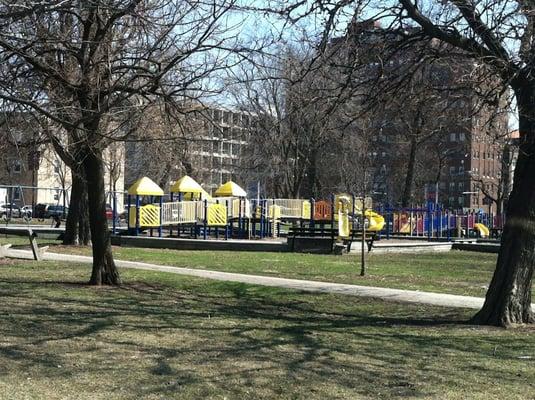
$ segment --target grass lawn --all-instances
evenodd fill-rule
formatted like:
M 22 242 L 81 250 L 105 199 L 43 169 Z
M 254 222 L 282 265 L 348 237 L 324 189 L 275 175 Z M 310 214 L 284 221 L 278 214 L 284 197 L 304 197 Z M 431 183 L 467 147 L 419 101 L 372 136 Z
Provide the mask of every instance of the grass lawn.
M 371 254 L 368 258 L 368 268 L 366 277 L 360 277 L 360 260 L 358 256 L 342 256 L 287 253 L 266 253 L 207 251 L 186 251 L 128 248 L 117 247 L 115 251 L 116 258 L 184 267 L 302 279 L 408 289 L 480 296 L 484 296 L 495 267 L 496 255 L 453 251 L 448 253 L 392 254 Z
M 444 253 L 385 254 L 369 254 L 368 259 L 367 277 L 360 277 L 360 256 L 343 256 L 288 253 L 209 251 L 191 251 L 114 247 L 114 254 L 117 259 L 129 260 L 183 267 L 291 278 L 417 290 L 484 297 L 495 267 L 497 256 L 493 254 L 455 251 Z M 74 254 L 91 255 L 91 249 L 86 247 L 59 246 L 59 242 L 47 239 L 38 239 L 40 245 L 51 245 L 50 251 Z M 19 246 L 28 246 L 28 238 L 0 236 L 0 244 L 9 243 Z
M 335 295 L 305 293 L 240 284 L 216 282 L 161 273 L 125 270 L 122 277 L 129 283 L 120 288 L 93 288 L 80 284 L 89 278 L 89 266 L 0 260 L 0 314 L 0 398 L 5 399 L 264 399 L 379 399 L 529 399 L 535 394 L 535 331 L 528 328 L 509 330 L 475 327 L 463 323 L 470 315 L 470 311 L 400 304 Z
M 453 251 L 446 253 L 386 254 L 369 254 L 367 276 L 363 277 L 359 275 L 360 269 L 359 256 L 343 256 L 288 253 L 210 251 L 188 251 L 115 247 L 114 254 L 117 259 L 130 260 L 174 266 L 292 278 L 397 288 L 477 296 L 484 297 L 495 267 L 496 255 L 479 253 Z M 42 239 L 40 245 L 51 245 L 50 251 L 55 252 L 90 255 L 90 247 L 69 247 L 59 246 L 58 242 Z M 27 247 L 27 238 L 12 238 L 0 237 L 0 244 L 8 242 Z

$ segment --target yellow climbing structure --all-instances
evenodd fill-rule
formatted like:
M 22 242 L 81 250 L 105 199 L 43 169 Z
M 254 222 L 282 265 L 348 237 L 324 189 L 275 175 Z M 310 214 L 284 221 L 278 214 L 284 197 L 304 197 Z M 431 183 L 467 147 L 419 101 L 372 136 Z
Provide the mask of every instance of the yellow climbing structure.
M 136 181 L 128 190 L 128 194 L 132 196 L 163 196 L 164 192 L 157 184 L 147 177 L 143 177 Z M 146 205 L 139 207 L 139 227 L 147 227 L 152 228 L 160 226 L 160 207 L 153 204 L 146 204 Z M 129 227 L 136 227 L 136 205 L 130 206 L 129 219 Z

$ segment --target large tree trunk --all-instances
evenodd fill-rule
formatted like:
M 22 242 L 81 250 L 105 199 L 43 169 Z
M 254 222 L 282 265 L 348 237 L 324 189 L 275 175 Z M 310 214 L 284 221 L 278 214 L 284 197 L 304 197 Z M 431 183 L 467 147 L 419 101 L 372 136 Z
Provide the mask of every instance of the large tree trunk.
M 92 149 L 87 152 L 83 165 L 86 176 L 88 191 L 89 217 L 92 242 L 93 262 L 93 266 L 91 278 L 89 283 L 95 285 L 109 284 L 110 285 L 117 285 L 121 283 L 118 271 L 114 262 L 111 248 L 110 235 L 106 215 L 106 203 L 104 173 L 104 163 L 102 159 L 102 153 L 95 155 L 96 149 Z
M 416 153 L 418 144 L 416 138 L 411 138 L 408 164 L 405 179 L 404 189 L 402 194 L 401 203 L 402 207 L 408 207 L 411 201 L 413 188 L 414 174 L 415 167 L 416 161 Z
M 508 326 L 514 324 L 535 322 L 531 307 L 531 295 L 533 271 L 535 263 L 535 111 L 532 106 L 535 102 L 535 86 L 530 89 L 524 87 L 516 92 L 519 111 L 519 130 L 521 136 L 519 154 L 514 176 L 513 190 L 509 199 L 506 212 L 506 222 L 502 237 L 501 246 L 496 269 L 487 293 L 483 308 L 473 317 L 473 322 L 480 324 L 486 324 L 500 326 Z
M 91 238 L 90 234 L 87 193 L 87 185 L 84 178 L 84 173 L 82 167 L 75 170 L 71 168 L 72 180 L 71 195 L 69 207 L 69 212 L 67 218 L 65 232 L 63 240 L 63 245 L 89 245 Z

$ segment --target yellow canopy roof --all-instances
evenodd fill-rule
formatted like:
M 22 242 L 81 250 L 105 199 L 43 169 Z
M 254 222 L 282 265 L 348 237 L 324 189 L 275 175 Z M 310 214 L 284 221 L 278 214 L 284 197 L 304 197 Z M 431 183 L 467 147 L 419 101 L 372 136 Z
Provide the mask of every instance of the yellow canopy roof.
M 246 197 L 247 193 L 238 185 L 232 181 L 228 181 L 217 189 L 215 193 L 215 197 Z
M 171 188 L 171 193 L 203 193 L 204 189 L 192 178 L 186 175 L 181 178 L 177 181 L 175 183 Z
M 142 177 L 133 184 L 128 190 L 128 195 L 137 195 L 144 196 L 142 195 L 155 196 L 163 196 L 164 192 L 157 184 L 147 177 Z
M 194 193 L 188 192 L 190 193 L 186 193 L 183 198 L 185 200 L 192 200 L 199 199 L 199 193 Z M 201 193 L 200 194 L 202 199 L 205 200 L 211 200 L 212 198 L 212 196 L 207 192 L 203 189 Z

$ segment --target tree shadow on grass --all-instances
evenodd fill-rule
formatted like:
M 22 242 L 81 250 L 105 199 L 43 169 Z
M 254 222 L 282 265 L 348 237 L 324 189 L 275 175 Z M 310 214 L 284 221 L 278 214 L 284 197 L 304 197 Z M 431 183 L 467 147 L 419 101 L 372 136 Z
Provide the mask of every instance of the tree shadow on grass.
M 113 396 L 115 384 L 130 387 L 128 399 L 157 394 L 166 398 L 188 396 L 195 398 L 226 395 L 232 398 L 258 398 L 295 397 L 326 398 L 360 396 L 399 397 L 423 397 L 437 395 L 435 385 L 456 386 L 467 377 L 467 371 L 491 379 L 512 382 L 519 379 L 496 365 L 489 365 L 488 359 L 509 363 L 519 351 L 534 347 L 534 343 L 492 334 L 500 331 L 474 328 L 466 323 L 467 313 L 436 307 L 424 307 L 360 298 L 256 287 L 242 284 L 186 280 L 178 288 L 162 284 L 139 282 L 108 290 L 96 289 L 77 282 L 0 279 L 1 311 L 5 317 L 0 327 L 0 337 L 10 338 L 10 344 L 0 346 L 0 358 L 16 369 L 32 369 L 51 378 L 76 380 L 80 374 L 90 374 L 96 377 L 113 376 L 115 381 L 101 383 Z M 92 359 L 90 364 L 76 365 L 76 359 Z M 507 346 L 507 352 L 492 352 L 496 346 Z M 445 369 L 444 362 L 453 363 L 454 367 Z M 69 366 L 59 369 L 57 365 Z

